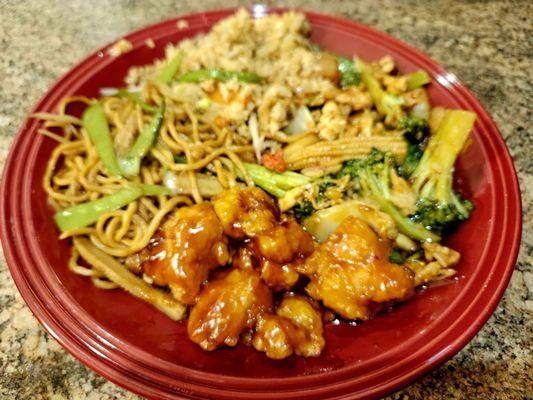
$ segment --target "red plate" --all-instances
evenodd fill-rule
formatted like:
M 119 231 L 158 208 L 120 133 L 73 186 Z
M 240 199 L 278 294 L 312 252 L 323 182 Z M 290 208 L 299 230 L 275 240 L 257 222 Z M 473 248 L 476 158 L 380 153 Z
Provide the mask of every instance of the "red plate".
M 327 398 L 346 395 L 355 398 L 374 398 L 400 388 L 453 356 L 474 336 L 494 310 L 506 287 L 516 261 L 521 231 L 521 208 L 518 183 L 511 159 L 497 128 L 478 101 L 456 78 L 420 52 L 382 33 L 350 21 L 308 12 L 312 27 L 312 40 L 331 51 L 349 56 L 356 53 L 370 60 L 389 54 L 393 56 L 403 73 L 425 68 L 434 78 L 428 92 L 433 105 L 472 110 L 478 115 L 470 146 L 458 161 L 457 172 L 461 185 L 475 204 L 473 215 L 447 242 L 463 254 L 456 281 L 426 289 L 413 300 L 358 326 L 326 326 L 327 346 L 322 356 L 315 359 L 292 358 L 284 361 L 271 361 L 262 354 L 244 346 L 207 353 L 188 340 L 184 323 L 174 323 L 148 305 L 120 291 L 103 291 L 94 287 L 89 280 L 67 271 L 69 244 L 60 240 L 41 184 L 46 162 L 54 146 L 54 141 L 36 134 L 40 123 L 31 119 L 25 121 L 14 143 L 5 168 L 1 189 L 1 235 L 6 258 L 17 287 L 30 308 L 46 329 L 70 352 L 86 365 L 112 381 L 144 396 L 155 398 L 187 397 L 228 399 L 249 398 Z M 117 58 L 108 57 L 104 48 L 90 56 L 64 76 L 41 100 L 33 111 L 53 112 L 62 97 L 74 94 L 97 96 L 101 87 L 120 86 L 129 66 L 146 64 L 163 55 L 165 45 L 210 29 L 215 22 L 235 11 L 225 10 L 187 16 L 189 27 L 178 31 L 175 18 L 125 36 L 133 45 L 133 51 Z M 150 49 L 144 43 L 150 37 L 156 42 L 156 49 Z M 255 14 L 265 13 L 265 7 L 254 7 Z

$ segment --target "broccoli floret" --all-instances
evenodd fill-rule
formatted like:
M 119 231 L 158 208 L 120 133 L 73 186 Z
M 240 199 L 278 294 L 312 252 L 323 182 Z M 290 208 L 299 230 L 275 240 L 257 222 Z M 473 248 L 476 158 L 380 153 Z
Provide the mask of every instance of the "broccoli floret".
M 311 202 L 307 200 L 306 200 L 301 203 L 296 204 L 292 209 L 293 211 L 294 216 L 299 223 L 311 215 L 315 210 Z
M 440 233 L 451 230 L 457 224 L 468 219 L 473 209 L 473 205 L 469 200 L 462 199 L 460 195 L 453 193 L 454 199 L 453 198 L 454 204 L 440 205 L 436 202 L 423 198 L 417 202 L 417 212 L 410 218 L 414 221 L 421 224 L 429 229 L 429 230 Z
M 409 115 L 401 118 L 398 123 L 397 128 L 404 130 L 404 137 L 407 142 L 407 153 L 404 162 L 399 166 L 398 170 L 401 176 L 405 178 L 409 178 L 416 168 L 422 156 L 426 140 L 429 134 L 429 125 L 426 121 L 413 115 Z
M 409 178 L 416 168 L 423 154 L 423 150 L 416 144 L 408 142 L 407 147 L 407 153 L 405 158 L 402 164 L 398 167 L 398 171 L 401 176 L 405 178 Z
M 371 165 L 376 164 L 382 163 L 386 154 L 377 149 L 373 148 L 369 155 L 363 159 L 354 159 L 345 161 L 336 176 L 337 178 L 341 178 L 347 175 L 349 175 L 352 180 L 358 180 L 361 170 Z
M 328 188 L 335 186 L 335 183 L 332 181 L 324 181 L 318 185 L 318 189 L 317 202 L 321 202 L 321 201 L 325 200 L 325 194 Z
M 361 77 L 353 61 L 345 57 L 337 56 L 338 65 L 338 69 L 340 73 L 340 87 L 345 88 L 351 86 L 355 86 L 359 85 L 361 81 Z
M 395 165 L 393 155 L 389 153 L 384 153 L 374 148 L 367 158 L 360 160 L 350 160 L 344 163 L 343 167 L 339 172 L 339 176 L 349 175 L 352 179 L 355 185 L 355 189 L 360 197 L 373 203 L 384 212 L 390 215 L 394 220 L 399 230 L 408 236 L 421 241 L 439 241 L 440 237 L 423 226 L 413 221 L 401 213 L 391 200 L 393 192 L 391 176 L 395 171 Z
M 410 143 L 419 144 L 423 142 L 425 138 L 429 135 L 429 127 L 428 122 L 416 116 L 411 114 L 411 115 L 402 117 L 398 122 L 397 128 L 404 130 L 404 136 Z
M 389 256 L 389 261 L 396 264 L 403 264 L 404 260 L 404 257 L 401 251 L 400 250 L 395 248 L 395 249 L 392 250 Z
M 417 211 L 412 217 L 412 221 L 417 221 L 432 231 L 437 232 L 443 232 L 453 228 L 456 224 L 469 218 L 473 208 L 472 203 L 463 199 L 453 188 L 453 172 L 456 158 L 463 148 L 477 116 L 473 113 L 461 110 L 448 110 L 445 115 L 435 134 L 430 139 L 418 165 L 411 175 L 413 187 L 418 196 Z

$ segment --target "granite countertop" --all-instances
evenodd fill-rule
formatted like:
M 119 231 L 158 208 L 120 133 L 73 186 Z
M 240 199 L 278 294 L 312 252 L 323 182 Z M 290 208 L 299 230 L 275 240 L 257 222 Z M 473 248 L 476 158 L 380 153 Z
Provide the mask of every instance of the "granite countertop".
M 515 161 L 523 196 L 524 226 L 520 256 L 509 286 L 494 315 L 467 347 L 445 364 L 409 387 L 390 397 L 394 399 L 490 398 L 499 399 L 520 399 L 533 398 L 532 314 L 533 310 L 533 182 L 531 109 L 530 104 L 533 94 L 530 74 L 532 69 L 533 1 L 452 1 L 336 0 L 265 2 L 300 7 L 347 17 L 389 33 L 422 50 L 458 76 L 477 96 L 493 117 L 504 137 Z M 4 164 L 11 141 L 27 112 L 54 81 L 94 49 L 132 30 L 180 14 L 250 3 L 230 0 L 189 1 L 177 0 L 55 1 L 35 0 L 22 2 L 0 0 L 0 171 Z M 68 354 L 43 330 L 24 303 L 15 287 L 3 258 L 0 253 L 0 399 L 138 399 L 138 397 L 96 375 Z

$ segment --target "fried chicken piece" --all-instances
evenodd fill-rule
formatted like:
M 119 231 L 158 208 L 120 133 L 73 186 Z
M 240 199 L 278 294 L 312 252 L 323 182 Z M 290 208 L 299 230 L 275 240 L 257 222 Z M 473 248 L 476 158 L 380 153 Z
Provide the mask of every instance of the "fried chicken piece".
M 312 253 L 314 249 L 314 243 L 312 237 L 300 226 L 296 220 L 289 219 L 282 222 L 270 229 L 262 232 L 257 235 L 255 239 L 260 254 L 264 257 L 277 263 L 282 264 L 290 262 L 296 258 L 301 257 L 305 257 Z
M 259 317 L 252 340 L 252 344 L 255 349 L 266 353 L 267 357 L 274 359 L 283 359 L 288 357 L 293 354 L 293 349 L 291 337 L 298 335 L 298 330 L 290 321 L 277 315 L 270 314 L 266 314 Z
M 234 238 L 244 240 L 246 249 L 241 249 L 234 257 L 233 264 L 239 268 L 255 268 L 261 270 L 261 276 L 268 285 L 275 290 L 289 289 L 298 281 L 299 275 L 292 264 L 298 263 L 314 251 L 314 242 L 311 236 L 293 219 L 279 220 L 279 210 L 270 197 L 260 189 L 253 187 L 244 189 L 237 188 L 226 191 L 219 195 L 214 201 L 214 207 L 217 214 L 223 223 L 225 233 Z
M 293 219 L 279 221 L 280 212 L 273 200 L 263 191 L 256 187 L 250 187 L 245 189 L 235 188 L 225 191 L 213 200 L 213 206 L 224 227 L 224 233 L 232 238 L 239 239 L 252 238 L 258 247 L 258 251 L 262 256 L 278 263 L 285 263 L 290 261 L 300 254 L 307 255 L 312 252 L 314 247 L 312 237 Z
M 257 272 L 251 269 L 233 269 L 222 277 L 211 280 L 202 290 L 195 305 L 191 310 L 188 322 L 188 334 L 190 339 L 201 346 L 205 350 L 211 351 L 221 346 L 235 346 L 238 342 L 240 334 L 253 327 L 259 315 L 272 311 L 272 297 L 268 288 L 262 281 Z
M 304 263 L 299 271 L 308 275 L 311 280 L 305 290 L 313 299 L 322 300 L 323 304 L 345 318 L 366 320 L 370 318 L 373 309 L 377 303 L 404 300 L 414 293 L 414 279 L 413 274 L 408 268 L 388 262 L 389 249 L 386 243 L 379 239 L 372 229 L 363 221 L 355 217 L 347 217 L 334 232 Z
M 268 231 L 276 226 L 279 216 L 279 212 L 272 198 L 259 188 L 255 187 L 250 187 L 242 189 L 236 187 L 223 192 L 212 200 L 213 207 L 223 226 L 225 234 L 236 239 L 243 239 L 247 237 L 252 237 L 261 232 Z
M 254 248 L 254 246 L 249 243 L 239 248 L 233 257 L 232 262 L 233 267 L 246 270 L 253 269 L 257 270 L 260 274 L 263 281 L 274 291 L 288 290 L 294 286 L 298 280 L 300 276 L 294 267 L 292 263 L 281 265 L 271 261 L 261 256 Z
M 298 282 L 300 276 L 292 264 L 293 263 L 284 264 L 282 265 L 263 258 L 261 264 L 261 277 L 266 284 L 274 291 L 289 290 Z
M 227 245 L 227 239 L 223 233 L 223 228 L 212 206 L 208 204 L 203 204 L 181 208 L 162 225 L 153 241 L 146 250 L 150 256 L 142 265 L 143 272 L 154 280 L 154 284 L 162 286 L 168 286 L 176 299 L 186 304 L 194 304 L 202 283 L 208 277 L 209 271 L 228 262 L 229 256 Z
M 251 342 L 256 350 L 265 352 L 269 358 L 282 359 L 290 356 L 293 352 L 297 355 L 308 357 L 316 357 L 320 354 L 325 344 L 322 321 L 320 313 L 308 300 L 301 296 L 286 296 L 278 307 L 275 315 L 267 314 L 260 317 L 256 326 L 256 331 Z

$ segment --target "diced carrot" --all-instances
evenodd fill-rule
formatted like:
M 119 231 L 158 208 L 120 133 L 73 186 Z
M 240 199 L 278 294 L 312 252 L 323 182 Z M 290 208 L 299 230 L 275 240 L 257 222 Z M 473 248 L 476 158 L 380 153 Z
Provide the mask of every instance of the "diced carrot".
M 267 168 L 276 172 L 281 173 L 286 170 L 286 166 L 285 162 L 283 158 L 283 151 L 279 150 L 273 153 L 263 154 L 262 157 L 262 164 Z

